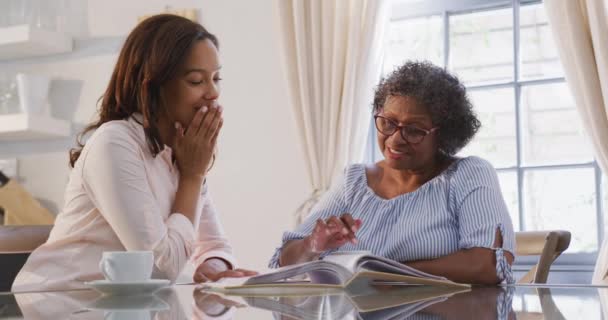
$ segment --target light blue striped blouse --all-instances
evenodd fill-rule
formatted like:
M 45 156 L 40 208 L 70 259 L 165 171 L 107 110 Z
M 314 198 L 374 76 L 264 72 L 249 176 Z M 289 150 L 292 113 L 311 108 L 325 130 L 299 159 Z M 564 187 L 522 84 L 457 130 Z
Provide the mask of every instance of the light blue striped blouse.
M 433 259 L 450 254 L 459 250 L 474 247 L 491 248 L 495 250 L 497 262 L 496 266 L 497 274 L 500 279 L 509 283 L 514 283 L 512 273 L 502 249 L 514 253 L 515 239 L 512 223 L 505 203 L 501 193 L 496 171 L 489 162 L 477 157 L 468 157 L 457 159 L 443 172 L 414 191 L 389 199 L 380 198 L 368 185 L 365 170 L 365 164 L 357 164 L 347 167 L 344 175 L 321 199 L 313 209 L 307 219 L 293 231 L 285 232 L 283 236 L 283 244 L 288 241 L 303 238 L 311 233 L 317 219 L 326 219 L 332 215 L 339 216 L 344 213 L 350 213 L 354 218 L 363 220 L 362 228 L 357 232 L 358 244 L 348 243 L 336 250 L 344 251 L 357 250 L 368 250 L 374 254 L 402 262 Z M 268 266 L 276 269 L 282 248 L 277 248 Z M 497 228 L 502 233 L 503 243 L 502 248 L 493 248 Z

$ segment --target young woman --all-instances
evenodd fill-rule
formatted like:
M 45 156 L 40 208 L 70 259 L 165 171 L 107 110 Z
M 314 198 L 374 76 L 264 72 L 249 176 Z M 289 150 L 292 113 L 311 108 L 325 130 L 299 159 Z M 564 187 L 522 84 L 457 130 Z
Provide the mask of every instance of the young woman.
M 230 245 L 224 235 L 205 182 L 206 175 L 213 162 L 216 142 L 223 123 L 222 106 L 218 105 L 220 73 L 217 38 L 200 25 L 185 18 L 172 15 L 157 15 L 142 21 L 129 35 L 121 51 L 107 89 L 101 101 L 99 120 L 86 128 L 83 134 L 94 131 L 88 141 L 70 152 L 70 163 L 73 168 L 66 191 L 64 209 L 57 217 L 48 241 L 33 252 L 13 284 L 13 291 L 32 290 L 70 289 L 83 287 L 84 282 L 103 278 L 98 266 L 103 251 L 153 251 L 155 259 L 154 278 L 176 279 L 189 259 L 196 264 L 195 281 L 212 281 L 224 277 L 236 277 L 254 274 L 249 271 L 236 268 Z

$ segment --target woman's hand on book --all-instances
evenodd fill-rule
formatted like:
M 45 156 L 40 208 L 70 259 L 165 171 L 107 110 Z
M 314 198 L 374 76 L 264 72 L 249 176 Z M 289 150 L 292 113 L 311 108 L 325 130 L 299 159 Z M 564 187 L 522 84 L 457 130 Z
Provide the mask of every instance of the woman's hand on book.
M 305 239 L 311 252 L 317 254 L 329 250 L 338 248 L 349 242 L 357 245 L 358 241 L 355 234 L 360 228 L 363 222 L 359 219 L 353 219 L 351 215 L 347 213 L 339 217 L 333 216 L 325 220 L 318 219 L 312 233 Z
M 257 272 L 249 270 L 243 269 L 235 269 L 233 270 L 227 270 L 219 272 L 200 272 L 195 274 L 194 279 L 198 283 L 211 281 L 214 282 L 219 280 L 223 278 L 237 278 L 254 276 L 258 274 Z
M 257 272 L 249 270 L 243 269 L 229 269 L 227 265 L 222 260 L 215 258 L 211 258 L 199 265 L 193 276 L 193 280 L 198 283 L 212 281 L 217 281 L 223 278 L 233 277 L 243 277 L 254 276 L 258 274 Z

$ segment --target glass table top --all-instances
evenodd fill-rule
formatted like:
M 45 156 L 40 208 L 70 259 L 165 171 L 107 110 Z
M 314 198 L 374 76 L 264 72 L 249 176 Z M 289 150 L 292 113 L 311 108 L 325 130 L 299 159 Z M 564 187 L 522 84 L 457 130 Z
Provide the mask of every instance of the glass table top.
M 604 315 L 608 310 L 608 288 L 584 286 L 553 286 L 547 287 L 525 286 L 501 287 L 476 287 L 464 292 L 441 292 L 418 287 L 397 287 L 385 286 L 363 294 L 348 294 L 337 292 L 316 295 L 264 296 L 247 297 L 229 296 L 203 291 L 193 285 L 178 285 L 158 291 L 154 295 L 125 296 L 104 296 L 92 290 L 18 293 L 0 293 L 0 319 L 134 319 L 138 320 L 159 319 L 365 319 L 557 319 L 608 319 Z

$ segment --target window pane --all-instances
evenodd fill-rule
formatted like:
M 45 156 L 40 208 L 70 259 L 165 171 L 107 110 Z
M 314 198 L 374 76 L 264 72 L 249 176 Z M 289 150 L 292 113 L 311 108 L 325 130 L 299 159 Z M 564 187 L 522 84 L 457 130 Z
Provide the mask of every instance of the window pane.
M 480 90 L 472 90 L 468 92 L 482 126 L 477 134 L 468 146 L 461 151 L 459 155 L 475 155 L 488 160 L 497 168 L 515 166 L 516 162 L 515 108 L 514 95 L 513 89 L 508 88 L 504 89 Z
M 511 81 L 513 77 L 513 26 L 512 9 L 495 10 L 450 16 L 450 47 L 449 51 L 450 57 L 449 67 L 454 72 L 465 82 L 482 82 Z
M 390 25 L 388 32 L 388 41 L 384 65 L 384 74 L 388 73 L 408 60 L 428 60 L 437 65 L 444 66 L 443 60 L 442 47 L 443 47 L 442 20 L 440 16 L 429 16 L 429 17 L 410 19 L 393 22 Z
M 597 234 L 595 181 L 593 168 L 576 168 L 572 169 L 540 170 L 526 171 L 524 175 L 524 217 L 526 230 L 540 230 L 563 229 L 572 232 L 572 240 L 567 253 L 593 252 L 597 250 Z
M 517 171 L 499 171 L 498 176 L 503 197 L 505 201 L 511 217 L 515 231 L 520 230 L 519 215 L 518 200 L 518 196 Z
M 563 76 L 562 66 L 560 62 L 547 18 L 542 4 L 534 4 L 520 7 L 520 56 L 521 62 L 520 77 L 523 79 L 533 79 Z
M 522 160 L 525 165 L 560 164 L 569 163 L 588 162 L 593 160 L 592 149 L 584 132 L 572 97 L 566 83 L 549 84 L 528 86 L 522 87 L 521 102 L 522 144 Z

